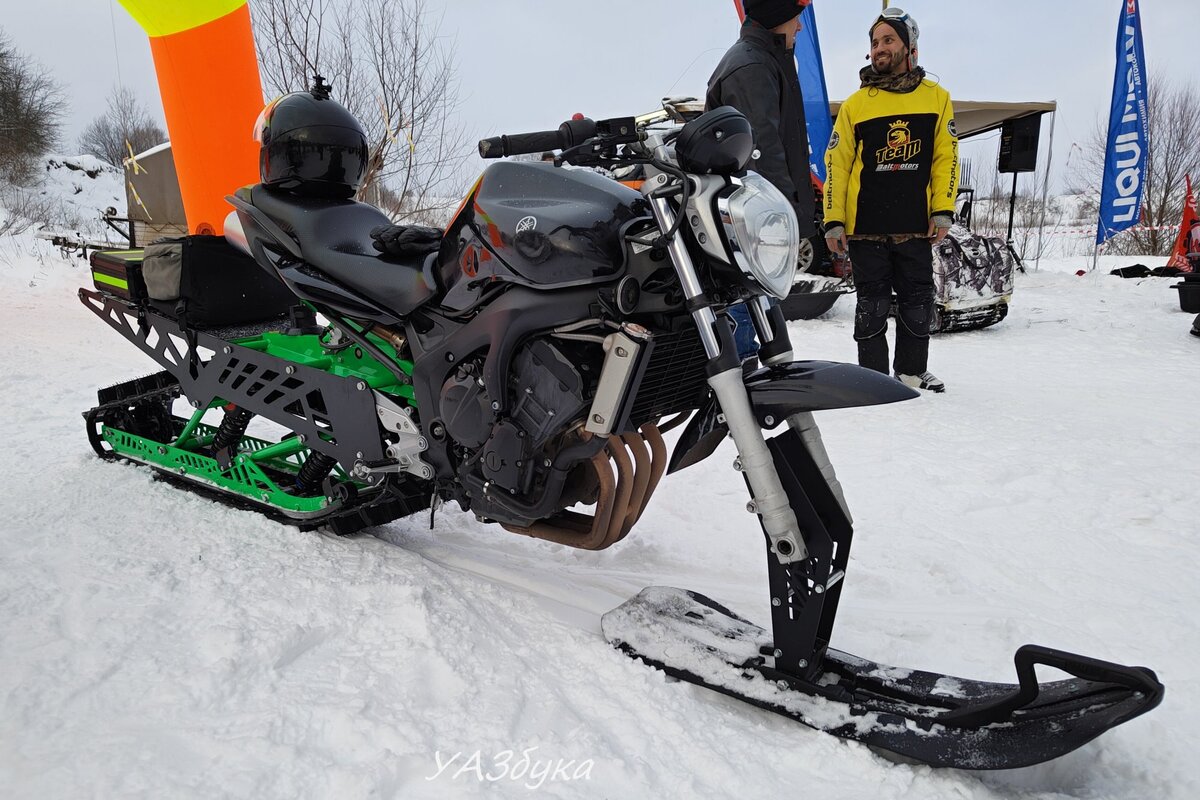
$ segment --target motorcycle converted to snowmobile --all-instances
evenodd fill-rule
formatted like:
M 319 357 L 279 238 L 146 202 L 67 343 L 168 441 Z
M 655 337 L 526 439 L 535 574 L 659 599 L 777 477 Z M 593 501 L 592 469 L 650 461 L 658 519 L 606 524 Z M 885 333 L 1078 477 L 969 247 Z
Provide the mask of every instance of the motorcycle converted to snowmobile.
M 242 188 L 230 200 L 240 221 L 225 232 L 297 298 L 291 318 L 231 329 L 199 329 L 155 306 L 84 288 L 79 297 L 105 322 L 161 365 L 164 372 L 99 391 L 100 405 L 85 414 L 90 440 L 100 455 L 145 464 L 174 480 L 300 525 L 347 532 L 419 512 L 450 500 L 509 531 L 583 549 L 608 548 L 630 533 L 664 475 L 704 460 L 729 436 L 766 542 L 772 629 L 769 633 L 701 594 L 651 587 L 602 618 L 607 640 L 653 667 L 834 734 L 936 766 L 988 769 L 1025 766 L 1060 756 L 1160 703 L 1164 691 L 1153 672 L 1030 645 L 1017 650 L 1018 684 L 987 683 L 880 665 L 829 647 L 853 537 L 850 514 L 813 416 L 816 411 L 896 402 L 917 394 L 890 377 L 849 364 L 794 360 L 783 317 L 765 298 L 787 296 L 797 260 L 798 224 L 784 196 L 746 167 L 755 145 L 744 116 L 726 106 L 683 124 L 640 125 L 632 118 L 569 121 L 553 131 L 494 137 L 479 143 L 484 159 L 559 150 L 555 163 L 501 161 L 488 167 L 469 192 L 434 252 L 380 257 L 370 232 L 390 222 L 379 210 L 336 192 L 306 191 L 314 176 Z M 724 308 L 748 300 L 764 367 L 744 374 Z M 313 155 L 327 175 L 367 151 L 309 142 L 288 157 Z M 647 178 L 638 192 L 582 167 L 644 164 Z M 256 415 L 288 430 L 277 442 L 245 434 Z M 1038 684 L 1038 664 L 1065 670 L 1071 679 Z M 688 422 L 670 459 L 661 431 Z M 173 415 L 174 400 L 183 396 L 195 409 L 190 418 Z M 264 173 L 274 152 L 263 142 Z M 219 426 L 203 420 L 225 411 Z

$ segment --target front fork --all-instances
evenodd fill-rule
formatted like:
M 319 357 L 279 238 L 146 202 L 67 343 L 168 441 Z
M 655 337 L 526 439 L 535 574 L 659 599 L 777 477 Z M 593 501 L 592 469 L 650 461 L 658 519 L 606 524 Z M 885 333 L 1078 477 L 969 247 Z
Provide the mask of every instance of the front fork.
M 744 474 L 752 497 L 747 509 L 759 515 L 769 543 L 768 574 L 771 593 L 773 644 L 764 654 L 783 675 L 810 679 L 816 674 L 829 641 L 849 553 L 852 528 L 846 501 L 811 412 L 795 412 L 787 420 L 789 431 L 768 443 L 752 408 L 729 323 L 720 322 L 707 303 L 694 264 L 680 236 L 673 237 L 667 246 L 708 358 L 708 380 L 739 454 L 734 466 Z M 748 304 L 760 343 L 760 359 L 769 366 L 793 361 L 782 313 L 762 296 Z M 648 195 L 661 231 L 669 231 L 677 218 L 667 196 Z M 788 493 L 779 469 L 787 471 Z M 804 518 L 803 530 L 797 516 L 798 509 Z
M 722 321 L 720 325 L 712 309 L 703 303 L 704 293 L 692 260 L 680 236 L 675 235 L 668 244 L 668 251 L 687 300 L 708 358 L 708 382 L 714 393 L 738 452 L 738 467 L 746 477 L 753 497 L 747 508 L 760 516 L 774 555 L 782 565 L 804 560 L 808 554 L 798 523 L 776 469 L 761 429 L 753 413 L 729 325 Z M 764 360 L 769 364 L 791 362 L 792 355 L 785 330 L 775 331 L 766 299 L 760 297 L 750 304 L 752 318 L 767 356 Z M 650 202 L 661 231 L 668 231 L 674 224 L 676 215 L 667 197 L 650 195 Z

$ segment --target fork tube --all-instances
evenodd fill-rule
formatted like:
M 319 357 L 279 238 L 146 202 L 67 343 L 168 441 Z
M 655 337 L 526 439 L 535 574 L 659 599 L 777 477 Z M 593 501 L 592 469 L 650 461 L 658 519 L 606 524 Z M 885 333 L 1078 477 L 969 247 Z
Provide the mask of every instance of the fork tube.
M 853 522 L 844 492 L 823 442 L 821 434 L 812 412 L 797 412 L 788 418 L 789 427 L 800 437 L 845 515 L 848 522 Z
M 776 334 L 767 313 L 769 302 L 766 297 L 758 296 L 746 304 L 749 310 L 760 341 L 766 342 L 774 339 Z
M 704 292 L 690 256 L 680 236 L 676 234 L 668 244 L 668 251 L 686 297 L 690 305 L 694 305 L 693 301 L 703 299 Z M 713 359 L 721 355 L 720 339 L 714 329 L 716 317 L 711 308 L 703 307 L 691 311 L 708 358 Z M 650 202 L 661 232 L 669 231 L 675 222 L 676 215 L 667 198 L 650 196 Z M 665 184 L 666 175 L 661 175 L 656 179 Z
M 714 329 L 716 317 L 709 307 L 700 307 L 692 312 L 710 361 L 708 382 L 719 404 L 739 454 L 739 462 L 748 482 L 753 499 L 749 508 L 759 515 L 775 555 L 781 563 L 790 563 L 808 557 L 797 519 L 775 467 L 773 459 L 752 409 L 736 357 L 729 368 L 719 371 L 722 352 L 722 340 Z M 702 301 L 704 293 L 690 255 L 677 235 L 669 244 L 669 254 L 688 301 Z M 650 195 L 650 201 L 661 231 L 668 231 L 674 223 L 675 214 L 666 198 Z M 727 330 L 725 341 L 733 342 Z

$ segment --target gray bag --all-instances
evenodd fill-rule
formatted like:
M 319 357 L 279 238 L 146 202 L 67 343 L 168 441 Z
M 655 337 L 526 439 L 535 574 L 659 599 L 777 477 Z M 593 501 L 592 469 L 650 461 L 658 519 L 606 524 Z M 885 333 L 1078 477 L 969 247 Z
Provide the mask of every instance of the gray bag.
M 297 300 L 280 279 L 257 264 L 253 259 L 230 244 L 220 235 L 192 235 L 176 239 L 161 239 L 146 247 L 143 260 L 143 271 L 148 269 L 151 276 L 147 291 L 152 306 L 157 310 L 183 323 L 185 327 L 212 328 L 281 318 Z
M 165 238 L 157 240 L 145 247 L 143 256 L 142 269 L 148 295 L 152 300 L 171 301 L 180 299 L 182 267 L 183 238 Z

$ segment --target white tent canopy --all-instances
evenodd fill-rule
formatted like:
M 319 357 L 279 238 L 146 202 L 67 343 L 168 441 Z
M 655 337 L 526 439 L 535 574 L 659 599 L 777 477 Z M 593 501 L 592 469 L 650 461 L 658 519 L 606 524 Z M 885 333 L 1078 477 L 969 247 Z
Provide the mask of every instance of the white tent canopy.
M 960 100 L 954 99 L 953 103 L 956 125 L 960 140 L 998 129 L 1007 121 L 1038 114 L 1052 113 L 1056 111 L 1056 101 L 1034 102 L 1001 102 Z M 836 117 L 843 101 L 834 101 L 830 103 L 832 117 Z

